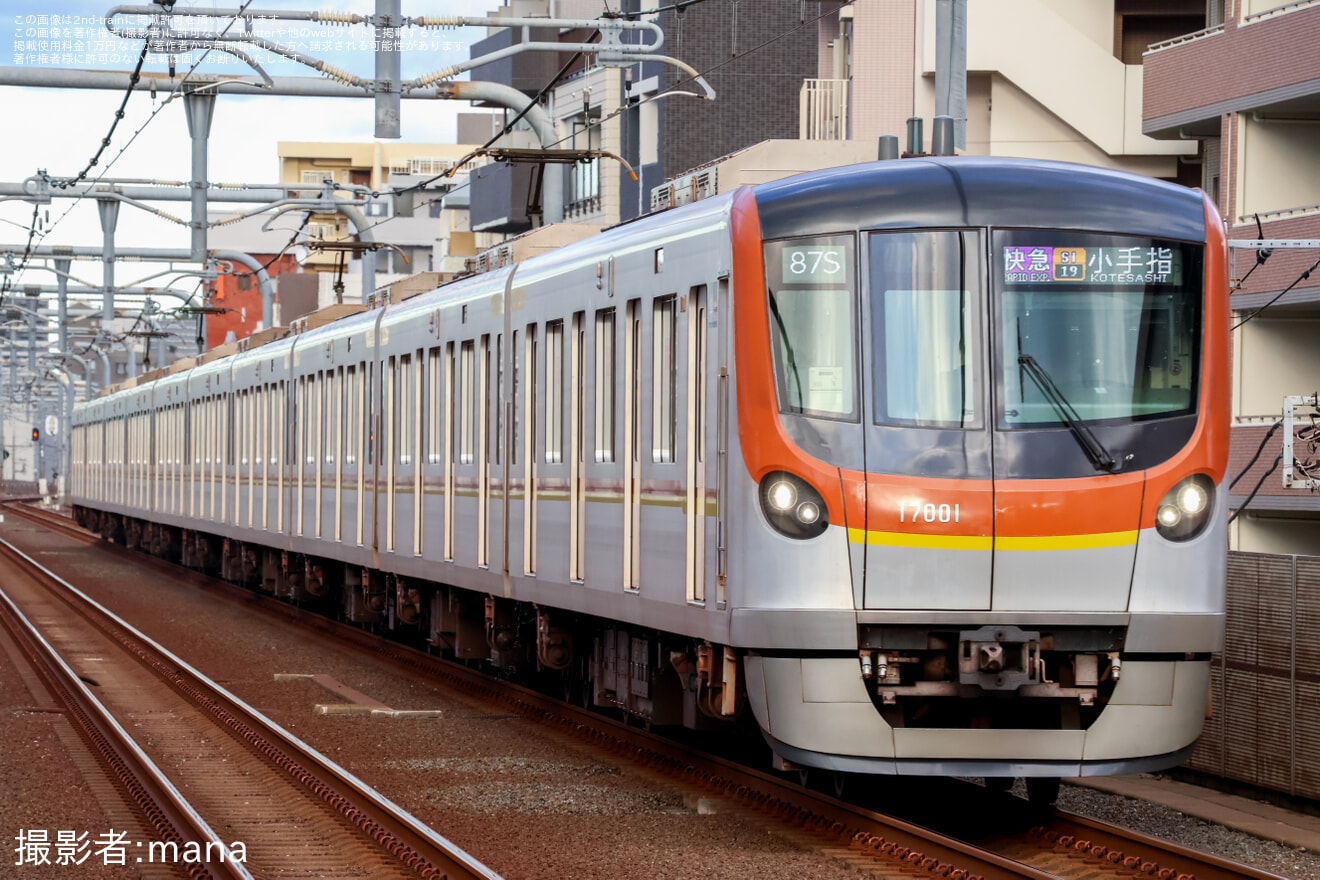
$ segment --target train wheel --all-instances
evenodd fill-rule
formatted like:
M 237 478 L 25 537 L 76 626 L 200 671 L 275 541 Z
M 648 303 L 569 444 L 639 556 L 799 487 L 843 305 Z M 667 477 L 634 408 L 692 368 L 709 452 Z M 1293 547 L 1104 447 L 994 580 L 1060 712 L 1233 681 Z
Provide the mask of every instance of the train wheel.
M 1057 799 L 1060 792 L 1060 779 L 1056 777 L 1027 777 L 1025 781 L 1029 801 L 1034 805 L 1045 807 L 1053 805 Z
M 986 789 L 993 792 L 1005 793 L 1011 790 L 1015 782 L 1014 777 L 985 777 L 984 784 Z

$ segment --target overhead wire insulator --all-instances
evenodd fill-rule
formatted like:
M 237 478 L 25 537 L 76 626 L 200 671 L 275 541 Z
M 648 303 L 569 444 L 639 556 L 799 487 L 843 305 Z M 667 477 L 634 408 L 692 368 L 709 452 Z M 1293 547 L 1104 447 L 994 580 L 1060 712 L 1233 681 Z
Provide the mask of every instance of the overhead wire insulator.
M 348 25 L 359 24 L 365 22 L 365 17 L 355 13 L 328 11 L 314 11 L 312 14 L 312 21 L 328 23 L 336 23 Z
M 323 61 L 318 61 L 316 67 L 317 70 L 328 77 L 352 86 L 361 86 L 362 82 L 360 78 L 347 72 L 328 64 Z
M 452 66 L 426 75 L 420 78 L 416 82 L 416 88 L 425 88 L 440 81 L 450 79 L 461 72 L 457 66 Z
M 464 18 L 456 16 L 422 16 L 411 19 L 411 24 L 415 26 L 424 27 L 455 28 L 462 26 Z

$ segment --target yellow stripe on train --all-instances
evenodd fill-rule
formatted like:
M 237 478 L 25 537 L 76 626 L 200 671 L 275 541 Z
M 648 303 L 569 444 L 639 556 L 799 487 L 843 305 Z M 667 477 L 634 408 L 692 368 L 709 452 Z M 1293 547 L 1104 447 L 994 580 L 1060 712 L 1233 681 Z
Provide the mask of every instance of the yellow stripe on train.
M 849 542 L 877 546 L 890 546 L 929 549 L 1024 551 L 1093 549 L 1133 545 L 1137 543 L 1138 530 L 1078 535 L 1013 537 L 969 536 L 955 536 L 900 532 L 871 531 L 849 528 Z

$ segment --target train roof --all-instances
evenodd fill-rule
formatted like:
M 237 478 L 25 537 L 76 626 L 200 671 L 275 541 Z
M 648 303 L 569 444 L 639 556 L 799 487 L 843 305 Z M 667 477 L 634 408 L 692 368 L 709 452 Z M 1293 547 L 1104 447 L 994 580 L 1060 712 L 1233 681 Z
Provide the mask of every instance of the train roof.
M 1205 241 L 1205 211 L 1199 191 L 1133 174 L 1077 164 L 1036 160 L 977 157 L 930 157 L 877 162 L 805 173 L 754 187 L 762 233 L 767 239 L 859 228 L 969 226 L 1038 227 L 1124 233 L 1193 241 Z

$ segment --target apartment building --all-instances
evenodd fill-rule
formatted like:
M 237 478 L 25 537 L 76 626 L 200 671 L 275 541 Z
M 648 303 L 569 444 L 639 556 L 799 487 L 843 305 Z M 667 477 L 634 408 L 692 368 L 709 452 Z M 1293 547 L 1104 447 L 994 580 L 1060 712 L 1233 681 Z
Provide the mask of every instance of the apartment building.
M 1320 330 L 1320 269 L 1308 279 L 1302 275 L 1320 259 L 1320 50 L 1320 3 L 1270 0 L 1218 0 L 1210 3 L 1204 26 L 1150 46 L 1145 53 L 1143 133 L 1173 143 L 1197 143 L 1204 189 L 1212 195 L 1226 220 L 1230 240 L 1274 239 L 1308 244 L 1298 248 L 1278 248 L 1258 267 L 1255 249 L 1233 249 L 1234 311 L 1233 418 L 1230 477 L 1239 478 L 1229 502 L 1237 510 L 1256 492 L 1232 526 L 1231 547 L 1248 551 L 1315 554 L 1320 546 L 1320 498 L 1297 468 L 1293 486 L 1285 486 L 1284 431 L 1269 429 L 1282 416 L 1284 396 L 1314 394 L 1320 386 L 1320 349 L 1314 334 Z M 1290 459 L 1305 469 L 1317 456 L 1306 435 L 1297 437 Z M 1299 426 L 1310 426 L 1311 406 L 1295 410 Z

